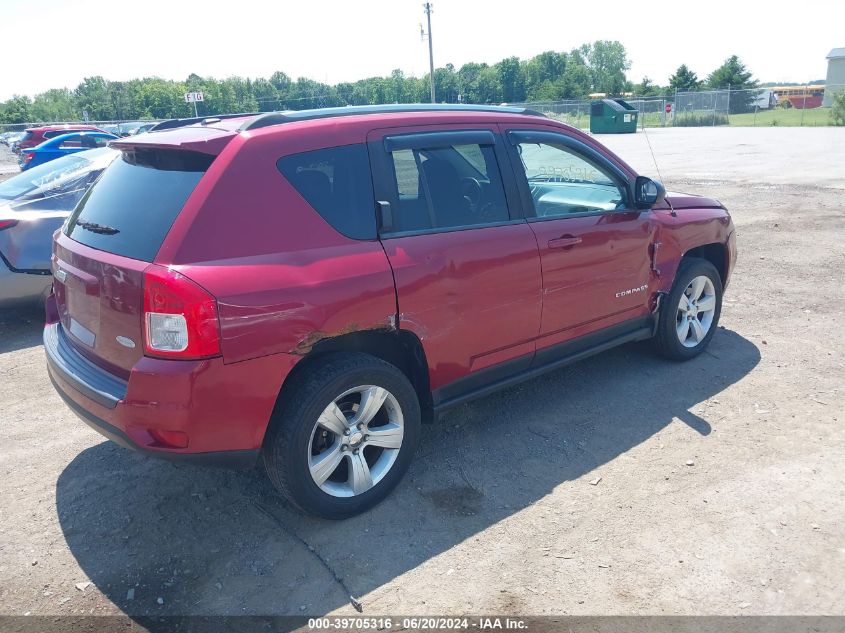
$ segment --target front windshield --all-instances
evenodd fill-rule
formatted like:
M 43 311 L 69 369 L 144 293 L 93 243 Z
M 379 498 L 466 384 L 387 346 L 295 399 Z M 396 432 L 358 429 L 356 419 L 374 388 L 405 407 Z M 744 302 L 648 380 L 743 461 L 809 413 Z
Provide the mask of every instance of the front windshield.
M 72 209 L 90 183 L 119 152 L 109 148 L 99 148 L 62 157 L 26 171 L 0 184 L 0 200 L 9 201 L 9 205 L 13 210 L 46 209 L 60 211 Z

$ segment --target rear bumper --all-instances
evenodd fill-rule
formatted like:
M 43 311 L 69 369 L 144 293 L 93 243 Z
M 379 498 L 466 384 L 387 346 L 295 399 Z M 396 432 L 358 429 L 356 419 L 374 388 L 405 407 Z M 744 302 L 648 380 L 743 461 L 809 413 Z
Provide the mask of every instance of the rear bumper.
M 200 453 L 190 453 L 170 451 L 154 450 L 141 446 L 136 443 L 118 428 L 104 421 L 78 404 L 59 386 L 54 378 L 51 370 L 50 378 L 53 385 L 60 396 L 72 411 L 84 422 L 93 429 L 108 439 L 123 447 L 160 458 L 199 465 L 249 470 L 256 465 L 260 453 L 260 449 L 237 450 Z
M 140 358 L 126 382 L 92 363 L 75 349 L 59 323 L 50 323 L 44 329 L 44 343 L 49 375 L 56 390 L 73 412 L 95 430 L 120 445 L 161 458 L 204 464 L 248 468 L 256 463 L 271 414 L 282 382 L 296 359 L 285 355 L 277 355 L 226 365 L 221 358 L 199 361 L 181 361 Z M 158 443 L 151 431 L 177 431 L 188 436 L 187 448 L 174 448 Z

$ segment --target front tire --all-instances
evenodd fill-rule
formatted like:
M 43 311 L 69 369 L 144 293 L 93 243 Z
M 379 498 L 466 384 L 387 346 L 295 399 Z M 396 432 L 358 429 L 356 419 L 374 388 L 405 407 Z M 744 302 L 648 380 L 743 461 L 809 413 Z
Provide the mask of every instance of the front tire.
M 398 483 L 409 466 L 420 437 L 420 409 L 416 392 L 404 374 L 392 365 L 370 355 L 355 353 L 328 356 L 296 377 L 285 389 L 272 421 L 263 452 L 265 470 L 275 488 L 300 509 L 323 518 L 342 519 L 361 513 L 383 500 Z
M 697 258 L 687 258 L 682 261 L 671 291 L 662 302 L 654 342 L 659 353 L 672 360 L 690 360 L 706 349 L 717 328 L 721 310 L 723 289 L 720 276 L 713 264 L 706 260 Z

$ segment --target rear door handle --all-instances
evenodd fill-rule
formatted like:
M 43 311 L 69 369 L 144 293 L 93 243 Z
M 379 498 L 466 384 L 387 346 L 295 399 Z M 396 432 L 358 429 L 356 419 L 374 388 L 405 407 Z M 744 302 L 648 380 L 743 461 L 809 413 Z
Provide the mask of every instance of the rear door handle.
M 582 242 L 582 238 L 570 235 L 566 235 L 556 239 L 548 240 L 548 248 L 552 249 L 559 248 L 568 248 L 576 245 Z

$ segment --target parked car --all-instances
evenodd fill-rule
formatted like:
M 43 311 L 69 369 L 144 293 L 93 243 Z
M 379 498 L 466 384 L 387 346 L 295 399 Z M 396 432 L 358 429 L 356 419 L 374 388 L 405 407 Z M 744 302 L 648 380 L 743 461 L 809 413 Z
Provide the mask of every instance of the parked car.
M 132 134 L 137 135 L 146 132 L 150 130 L 155 126 L 157 122 L 147 122 L 137 128 Z
M 10 147 L 14 142 L 20 139 L 24 134 L 20 132 L 11 131 L 0 134 L 0 143 Z
M 96 126 L 85 124 L 63 124 L 61 125 L 48 125 L 26 129 L 23 136 L 18 143 L 17 150 L 18 152 L 35 147 L 47 140 L 65 134 L 73 132 L 87 131 L 104 132 Z
M 24 171 L 66 155 L 106 146 L 110 141 L 121 138 L 115 135 L 103 132 L 77 132 L 55 137 L 33 148 L 21 152 L 19 158 L 19 166 Z
M 119 135 L 124 137 L 138 134 L 149 130 L 157 122 L 151 122 L 137 121 L 135 122 L 128 122 L 119 124 Z
M 13 305 L 31 303 L 41 300 L 48 294 L 52 281 L 50 257 L 53 233 L 58 229 L 90 185 L 104 169 L 120 152 L 106 147 L 66 156 L 33 168 L 0 183 L 0 307 L 5 308 Z
M 445 410 L 628 341 L 651 339 L 666 357 L 685 361 L 703 352 L 716 332 L 723 295 L 736 258 L 734 228 L 728 211 L 715 199 L 666 192 L 588 135 L 531 111 L 510 107 L 400 105 L 272 113 L 246 118 L 212 118 L 113 142 L 122 152 L 82 200 L 54 240 L 54 292 L 48 300 L 44 340 L 49 374 L 59 394 L 84 421 L 119 444 L 165 458 L 252 466 L 260 459 L 275 488 L 303 510 L 327 518 L 349 517 L 384 499 L 408 467 L 426 423 Z
M 2 135 L 0 141 L 14 151 L 17 143 L 23 138 L 24 134 L 23 132 L 8 132 Z

